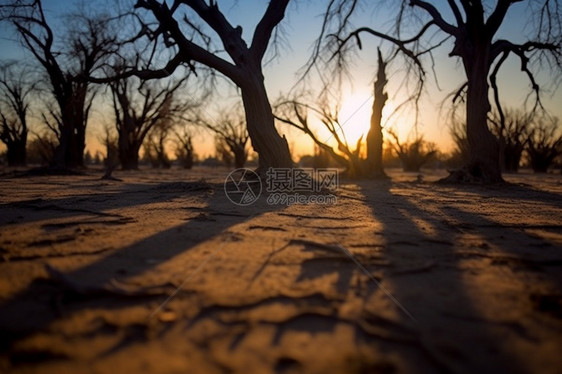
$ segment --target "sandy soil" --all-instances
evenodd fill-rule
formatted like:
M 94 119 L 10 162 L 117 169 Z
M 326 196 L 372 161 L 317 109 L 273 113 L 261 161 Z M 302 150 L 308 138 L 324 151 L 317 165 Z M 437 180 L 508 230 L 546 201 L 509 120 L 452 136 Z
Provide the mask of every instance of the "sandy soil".
M 416 175 L 393 172 L 393 181 L 341 181 L 335 205 L 270 206 L 262 195 L 258 202 L 245 208 L 231 203 L 222 191 L 226 170 L 199 169 L 195 170 L 115 172 L 122 181 L 101 181 L 101 171 L 78 176 L 0 177 L 0 373 L 420 373 L 443 372 L 466 373 L 562 373 L 562 175 L 536 176 L 529 174 L 505 177 L 511 185 L 455 187 L 430 183 L 440 175 L 426 172 L 422 181 Z

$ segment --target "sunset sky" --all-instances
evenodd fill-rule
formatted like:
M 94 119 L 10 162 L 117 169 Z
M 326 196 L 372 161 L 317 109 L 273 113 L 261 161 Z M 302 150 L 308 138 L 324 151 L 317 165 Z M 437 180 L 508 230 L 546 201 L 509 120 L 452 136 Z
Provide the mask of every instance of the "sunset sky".
M 289 5 L 287 16 L 282 23 L 286 41 L 279 57 L 264 68 L 266 85 L 272 102 L 282 93 L 287 93 L 296 83 L 299 71 L 310 56 L 313 44 L 319 33 L 326 1 L 298 1 Z M 427 91 L 421 103 L 419 130 L 428 141 L 436 142 L 444 152 L 450 150 L 452 145 L 448 132 L 445 110 L 439 115 L 440 106 L 446 96 L 463 82 L 464 74 L 458 60 L 447 57 L 452 47 L 449 42 L 434 52 L 439 89 L 431 74 L 427 81 Z M 343 100 L 340 119 L 351 143 L 368 130 L 370 116 L 372 84 L 376 69 L 376 49 L 381 41 L 366 35 L 362 38 L 363 46 L 352 72 L 352 78 L 342 94 Z M 242 25 L 243 35 L 249 45 L 254 27 L 265 10 L 267 2 L 256 0 L 241 0 L 237 1 L 219 1 L 219 6 L 233 25 Z M 519 62 L 511 56 L 500 75 L 500 93 L 505 107 L 521 107 L 529 92 L 529 80 L 519 69 Z M 502 37 L 522 42 L 527 22 L 525 18 L 527 6 L 523 1 L 513 6 L 500 32 Z M 376 9 L 365 9 L 354 21 L 355 26 L 370 26 L 379 30 L 388 31 L 394 18 L 392 6 Z M 389 82 L 387 89 L 390 98 L 385 111 L 387 116 L 406 97 L 404 73 L 395 62 L 389 69 Z M 100 116 L 105 116 L 105 121 L 111 121 L 111 110 L 104 109 L 99 101 L 88 130 L 87 149 L 93 153 L 100 147 L 97 139 L 101 133 Z M 22 49 L 6 25 L 0 27 L 0 47 L 3 59 L 18 59 L 22 57 Z M 301 155 L 312 153 L 312 143 L 303 135 L 283 127 L 279 131 L 286 134 L 296 160 Z M 44 0 L 44 6 L 55 31 L 61 22 L 60 14 L 73 8 L 78 1 L 66 1 Z M 414 116 L 410 109 L 386 122 L 387 127 L 395 128 L 403 139 L 412 135 Z M 545 92 L 543 98 L 544 105 L 550 113 L 562 118 L 562 93 L 559 88 L 556 92 Z M 203 157 L 213 153 L 210 137 L 203 132 L 199 132 L 196 139 L 196 153 Z M 548 73 L 543 71 L 538 74 L 538 82 L 546 88 L 550 82 Z M 211 116 L 218 109 L 211 106 L 208 111 Z M 311 89 L 319 87 L 313 81 Z M 99 2 L 107 5 L 112 2 Z M 445 12 L 444 17 L 451 16 Z M 394 5 L 398 2 L 387 2 Z M 329 135 L 320 132 L 324 137 Z

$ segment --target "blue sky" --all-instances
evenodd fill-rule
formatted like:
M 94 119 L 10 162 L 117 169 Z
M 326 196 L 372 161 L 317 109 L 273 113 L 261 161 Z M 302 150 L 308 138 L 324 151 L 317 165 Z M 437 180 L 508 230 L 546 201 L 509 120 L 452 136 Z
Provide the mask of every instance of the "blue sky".
M 297 73 L 310 56 L 312 45 L 320 31 L 321 17 L 326 1 L 298 1 L 290 4 L 282 26 L 288 43 L 283 45 L 282 55 L 264 68 L 266 85 L 272 102 L 281 92 L 286 93 L 296 82 Z M 445 116 L 439 116 L 439 106 L 446 95 L 465 80 L 461 65 L 454 59 L 447 57 L 451 45 L 446 45 L 436 51 L 438 88 L 433 79 L 428 79 L 427 92 L 422 102 L 419 128 L 427 140 L 437 142 L 446 150 L 451 147 Z M 376 48 L 381 41 L 366 35 L 363 39 L 363 48 L 353 66 L 352 81 L 344 88 L 341 118 L 354 141 L 368 126 L 372 80 L 376 70 Z M 220 6 L 232 25 L 243 25 L 243 34 L 249 45 L 254 27 L 263 13 L 267 2 L 258 0 L 239 0 L 235 1 L 219 1 Z M 529 83 L 525 75 L 520 72 L 517 59 L 510 58 L 500 76 L 500 88 L 503 102 L 508 106 L 520 107 L 528 93 Z M 526 11 L 525 4 L 515 4 L 500 32 L 501 35 L 522 40 Z M 385 30 L 393 18 L 390 6 L 376 10 L 366 9 L 353 21 L 356 26 L 379 25 Z M 404 77 L 396 65 L 390 72 L 390 81 L 387 88 L 390 98 L 387 114 L 406 96 L 403 91 Z M 78 1 L 44 0 L 44 7 L 53 25 L 60 24 L 61 20 L 60 14 L 72 10 Z M 12 38 L 6 27 L 2 26 L 0 30 L 0 48 L 3 58 L 19 58 L 23 49 Z M 396 128 L 404 138 L 413 132 L 413 116 L 410 112 L 389 120 L 387 126 Z M 306 138 L 295 131 L 282 128 L 298 154 L 311 153 L 312 145 Z M 553 95 L 544 94 L 544 102 L 547 109 L 557 116 L 562 117 L 562 94 L 559 88 Z M 88 149 L 97 147 L 96 136 L 99 132 L 99 126 L 92 120 L 89 133 Z M 196 150 L 202 155 L 210 154 L 210 142 L 202 138 L 199 144 L 203 144 L 203 149 Z M 548 74 L 542 72 L 539 76 L 539 82 L 545 84 L 549 82 Z M 106 6 L 113 2 L 99 1 Z

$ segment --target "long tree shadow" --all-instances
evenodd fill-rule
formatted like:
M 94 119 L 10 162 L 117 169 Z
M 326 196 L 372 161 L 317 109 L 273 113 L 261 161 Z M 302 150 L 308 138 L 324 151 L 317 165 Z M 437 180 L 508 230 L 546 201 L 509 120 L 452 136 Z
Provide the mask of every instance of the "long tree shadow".
M 516 262 L 522 253 L 502 244 L 501 238 L 493 237 L 479 226 L 497 227 L 498 223 L 477 214 L 465 212 L 451 206 L 442 207 L 448 198 L 453 202 L 459 195 L 447 196 L 447 187 L 436 193 L 440 196 L 435 202 L 435 190 L 433 194 L 406 195 L 413 192 L 410 184 L 402 193 L 399 189 L 400 185 L 387 183 L 379 184 L 360 183 L 361 190 L 371 208 L 373 217 L 383 225 L 383 235 L 386 240 L 386 254 L 391 262 L 400 266 L 385 272 L 390 290 L 399 302 L 416 318 L 424 345 L 422 350 L 429 354 L 431 361 L 437 362 L 447 370 L 463 372 L 518 372 L 522 370 L 519 360 L 504 347 L 505 335 L 528 339 L 531 335 L 524 325 L 516 323 L 491 321 L 483 314 L 471 283 L 471 275 L 478 271 L 463 262 L 467 257 L 459 253 L 458 243 L 467 228 L 473 228 L 474 232 L 483 236 L 483 241 L 474 243 L 475 250 L 483 250 L 479 246 L 489 239 Z M 516 239 L 524 246 L 541 240 L 523 233 L 516 228 L 505 227 L 500 235 Z M 542 202 L 557 195 L 534 190 L 524 200 L 531 199 Z M 470 191 L 484 198 L 490 193 L 481 188 Z M 402 313 L 404 324 L 411 324 L 410 320 Z M 504 192 L 500 192 L 500 196 L 506 196 Z M 498 194 L 495 190 L 492 195 Z
M 200 213 L 185 222 L 158 232 L 123 248 L 118 248 L 94 262 L 69 272 L 61 272 L 48 266 L 49 278 L 36 278 L 23 290 L 0 304 L 0 352 L 9 355 L 12 361 L 25 360 L 40 360 L 53 358 L 40 352 L 21 357 L 11 352 L 14 344 L 33 333 L 47 329 L 51 324 L 61 318 L 61 302 L 66 310 L 75 312 L 96 306 L 107 309 L 117 309 L 130 304 L 138 305 L 157 300 L 162 301 L 181 284 L 181 280 L 154 288 L 150 286 L 140 292 L 115 286 L 116 282 L 143 274 L 191 250 L 200 243 L 216 238 L 228 241 L 230 227 L 277 208 L 264 202 L 264 198 L 249 207 L 237 206 L 229 202 L 222 189 L 223 184 L 190 187 L 186 184 L 169 184 L 165 183 L 152 188 L 154 200 L 163 201 L 203 192 L 207 203 Z M 130 207 L 143 202 L 135 198 L 127 199 L 130 195 L 126 190 L 116 196 L 112 194 L 94 195 L 94 199 L 112 199 L 110 204 L 97 206 L 95 211 L 101 214 L 108 208 L 115 209 L 115 201 L 118 207 Z M 70 206 L 80 214 L 81 210 L 92 209 L 88 205 L 83 209 L 80 205 L 82 197 L 70 197 L 42 202 L 47 206 Z M 52 218 L 59 217 L 54 212 Z
M 52 219 L 71 218 L 78 216 L 109 217 L 123 217 L 118 213 L 107 212 L 143 204 L 170 201 L 190 193 L 199 192 L 211 189 L 212 185 L 202 182 L 169 182 L 158 184 L 128 183 L 124 185 L 119 185 L 117 190 L 93 194 L 87 192 L 66 197 L 45 199 L 41 198 L 22 200 L 0 204 L 0 225 L 27 223 Z M 101 183 L 97 182 L 88 188 L 98 190 L 106 187 Z M 147 193 L 150 197 L 147 202 Z

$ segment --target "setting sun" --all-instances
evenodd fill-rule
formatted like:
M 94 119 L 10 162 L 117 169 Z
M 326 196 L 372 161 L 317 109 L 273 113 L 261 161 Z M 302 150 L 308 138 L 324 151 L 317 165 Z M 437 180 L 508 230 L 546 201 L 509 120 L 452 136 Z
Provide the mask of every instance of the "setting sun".
M 344 100 L 340 112 L 339 119 L 346 137 L 350 145 L 356 143 L 362 135 L 365 138 L 369 129 L 373 96 L 366 93 L 357 93 Z
M 370 119 L 372 111 L 373 97 L 371 93 L 356 93 L 343 101 L 339 117 L 345 135 L 349 144 L 354 146 L 361 136 L 365 139 L 370 127 Z M 388 100 L 383 110 L 383 127 L 386 121 L 394 111 L 395 107 L 392 100 Z

